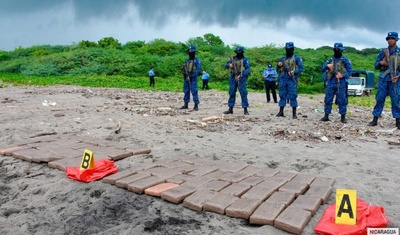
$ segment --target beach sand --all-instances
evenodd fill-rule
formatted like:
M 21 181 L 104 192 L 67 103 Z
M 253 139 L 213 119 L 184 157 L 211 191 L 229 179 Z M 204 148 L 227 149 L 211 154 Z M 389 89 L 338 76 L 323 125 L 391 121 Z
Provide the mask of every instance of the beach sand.
M 384 207 L 391 227 L 400 227 L 400 186 L 398 179 L 400 160 L 399 150 L 400 132 L 397 128 L 389 110 L 384 111 L 377 127 L 367 127 L 372 118 L 371 109 L 352 105 L 348 106 L 347 124 L 340 123 L 340 118 L 335 107 L 328 122 L 320 122 L 323 112 L 323 95 L 299 95 L 298 120 L 292 120 L 290 107 L 285 108 L 285 117 L 274 117 L 279 110 L 277 103 L 267 103 L 264 93 L 249 93 L 250 115 L 244 117 L 239 95 L 232 115 L 221 115 L 227 108 L 228 93 L 213 90 L 199 91 L 201 103 L 197 112 L 192 110 L 194 103 L 189 103 L 189 110 L 181 110 L 183 93 L 71 86 L 52 86 L 48 87 L 8 87 L 0 89 L 0 148 L 17 145 L 39 136 L 58 137 L 69 135 L 107 140 L 133 146 L 149 147 L 152 153 L 123 159 L 116 163 L 121 170 L 137 164 L 172 159 L 177 156 L 188 155 L 206 159 L 239 162 L 286 171 L 336 179 L 334 189 L 357 189 L 357 197 L 370 204 Z M 32 163 L 0 154 L 0 234 L 288 234 L 271 226 L 251 226 L 247 220 L 234 218 L 210 212 L 197 212 L 155 197 L 137 194 L 99 181 L 83 183 L 67 178 L 65 172 L 48 167 L 46 163 Z M 302 234 L 313 234 L 313 230 L 326 208 L 336 200 L 334 190 L 327 203 L 322 205 L 305 228 Z M 203 122 L 204 117 L 221 117 L 215 121 Z

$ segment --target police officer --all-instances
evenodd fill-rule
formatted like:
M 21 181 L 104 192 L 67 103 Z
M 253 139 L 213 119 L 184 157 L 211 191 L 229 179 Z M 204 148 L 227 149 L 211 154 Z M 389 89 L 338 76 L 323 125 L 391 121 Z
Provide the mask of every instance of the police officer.
M 346 124 L 347 100 L 347 82 L 352 73 L 352 66 L 350 60 L 342 55 L 345 48 L 342 43 L 334 43 L 333 51 L 334 53 L 333 57 L 329 58 L 323 65 L 321 69 L 321 73 L 326 73 L 326 81 L 325 98 L 324 100 L 325 104 L 324 108 L 325 116 L 319 121 L 329 121 L 329 116 L 331 112 L 334 98 L 335 94 L 336 95 L 339 112 L 341 115 L 341 122 Z
M 375 97 L 376 101 L 372 114 L 373 114 L 373 120 L 367 126 L 377 126 L 378 117 L 380 117 L 383 110 L 386 97 L 388 93 L 391 99 L 391 108 L 393 117 L 396 119 L 396 127 L 400 130 L 400 112 L 399 87 L 398 80 L 400 73 L 400 60 L 399 56 L 400 50 L 397 46 L 398 36 L 398 32 L 389 32 L 387 35 L 386 40 L 388 44 L 387 48 L 381 50 L 376 59 L 375 64 L 375 68 L 381 71 L 378 82 L 378 89 L 377 93 Z
M 226 62 L 225 68 L 230 69 L 229 84 L 229 94 L 228 105 L 229 109 L 222 113 L 227 114 L 233 114 L 233 108 L 235 104 L 236 96 L 236 92 L 238 88 L 241 97 L 242 105 L 244 109 L 244 115 L 249 115 L 248 109 L 249 105 L 247 95 L 248 97 L 247 84 L 248 76 L 250 72 L 250 61 L 244 55 L 244 47 L 238 45 L 235 50 L 236 56 L 233 56 L 232 59 Z
M 276 86 L 276 82 L 275 80 L 277 76 L 276 70 L 273 68 L 271 63 L 268 63 L 267 68 L 268 69 L 265 69 L 263 73 L 263 77 L 265 82 L 266 96 L 267 102 L 270 102 L 271 99 L 270 92 L 272 93 L 272 98 L 273 96 L 274 103 L 277 103 Z
M 150 81 L 150 86 L 154 87 L 155 83 L 155 75 L 153 67 L 150 67 L 150 69 L 148 73 Z
M 285 47 L 286 55 L 281 57 L 277 65 L 278 76 L 279 90 L 279 95 L 280 99 L 278 104 L 280 108 L 279 113 L 275 116 L 280 117 L 284 117 L 284 108 L 286 105 L 286 101 L 289 100 L 290 105 L 292 108 L 292 115 L 293 119 L 297 119 L 296 109 L 298 105 L 297 99 L 298 93 L 297 95 L 298 76 L 304 69 L 302 60 L 300 56 L 294 54 L 295 47 L 293 42 L 286 42 Z
M 210 75 L 204 70 L 203 69 L 202 76 L 202 90 L 207 89 L 208 91 L 209 87 L 208 84 Z
M 188 104 L 190 101 L 190 92 L 192 93 L 193 99 L 194 105 L 195 103 L 193 110 L 198 111 L 198 105 L 200 102 L 198 95 L 198 89 L 197 78 L 200 73 L 201 69 L 201 63 L 200 59 L 195 56 L 196 48 L 197 47 L 191 46 L 186 50 L 189 56 L 189 57 L 184 63 L 182 67 L 183 72 L 184 76 L 183 77 L 184 85 L 183 89 L 184 95 L 183 101 L 184 99 L 184 105 L 179 109 L 188 109 Z

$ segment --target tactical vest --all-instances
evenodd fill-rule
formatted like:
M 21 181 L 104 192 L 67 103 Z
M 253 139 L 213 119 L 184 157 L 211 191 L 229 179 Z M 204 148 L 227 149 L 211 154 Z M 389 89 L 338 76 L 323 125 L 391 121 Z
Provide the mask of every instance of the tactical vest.
M 393 68 L 395 71 L 393 72 L 399 72 L 400 70 L 399 71 L 400 67 L 400 57 L 398 52 L 396 50 L 396 53 L 391 55 L 390 56 L 390 60 L 393 65 L 394 65 Z
M 391 64 L 396 65 L 397 63 L 397 66 L 393 66 L 393 72 L 396 72 L 400 70 L 400 59 L 399 52 L 396 48 L 395 54 L 389 55 L 389 59 L 391 63 Z M 387 72 L 383 74 L 383 78 L 384 77 L 390 72 L 390 68 L 387 66 L 382 66 L 380 69 L 381 72 Z M 388 48 L 387 48 L 383 50 L 385 50 L 385 57 L 381 60 L 387 62 L 386 57 L 386 53 L 388 53 Z
M 188 73 L 192 73 L 196 71 L 196 65 L 195 60 L 190 60 L 186 62 L 186 64 L 185 62 L 186 70 Z
M 297 67 L 296 60 L 295 61 L 295 57 L 294 55 L 289 59 L 283 58 L 283 63 L 286 63 L 288 66 L 290 70 L 290 71 L 294 71 Z M 279 68 L 279 72 L 282 73 L 280 72 L 285 72 L 285 66 L 283 66 Z
M 332 59 L 332 63 L 334 66 L 334 67 L 333 71 L 328 71 L 327 75 L 328 75 L 329 78 L 335 77 L 338 72 L 341 72 L 339 73 L 343 74 L 347 72 L 347 70 L 341 58 L 335 65 L 333 57 Z
M 234 60 L 234 68 L 236 68 L 236 71 L 232 71 L 235 72 L 237 74 L 239 74 L 245 71 L 244 62 L 243 64 L 243 59 L 237 60 L 238 59 Z

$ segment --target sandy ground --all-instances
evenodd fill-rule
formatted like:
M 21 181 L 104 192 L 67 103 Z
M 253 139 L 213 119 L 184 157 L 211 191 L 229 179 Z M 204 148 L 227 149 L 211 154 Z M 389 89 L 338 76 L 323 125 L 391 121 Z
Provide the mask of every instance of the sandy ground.
M 335 188 L 356 189 L 358 197 L 371 204 L 383 206 L 394 227 L 400 227 L 400 185 L 398 179 L 400 164 L 399 148 L 400 130 L 396 129 L 389 110 L 385 110 L 378 126 L 370 128 L 365 125 L 371 120 L 371 110 L 360 107 L 349 106 L 348 123 L 342 124 L 335 108 L 330 122 L 320 122 L 323 108 L 323 95 L 301 95 L 299 99 L 298 120 L 292 120 L 290 107 L 285 110 L 286 117 L 280 118 L 274 116 L 279 110 L 277 104 L 266 102 L 265 93 L 249 93 L 250 115 L 244 117 L 239 98 L 234 110 L 234 120 L 217 121 L 204 124 L 201 119 L 212 116 L 220 116 L 227 108 L 227 93 L 214 91 L 200 91 L 201 106 L 199 111 L 176 109 L 182 105 L 182 93 L 120 89 L 89 88 L 73 86 L 55 86 L 51 87 L 9 87 L 0 89 L 0 147 L 15 145 L 40 135 L 68 135 L 85 136 L 151 148 L 151 154 L 122 160 L 117 163 L 120 169 L 125 169 L 139 162 L 150 162 L 187 154 L 209 159 L 244 162 L 258 166 L 266 166 L 284 171 L 298 172 L 336 179 Z M 64 172 L 50 168 L 45 164 L 31 163 L 0 155 L 0 234 L 287 234 L 270 226 L 251 226 L 248 221 L 207 212 L 199 213 L 154 197 L 139 195 L 101 182 L 81 183 L 67 178 Z M 303 234 L 311 234 L 327 205 L 321 207 L 304 230 Z M 329 204 L 334 203 L 334 193 L 330 197 Z M 120 125 L 120 131 L 115 131 Z

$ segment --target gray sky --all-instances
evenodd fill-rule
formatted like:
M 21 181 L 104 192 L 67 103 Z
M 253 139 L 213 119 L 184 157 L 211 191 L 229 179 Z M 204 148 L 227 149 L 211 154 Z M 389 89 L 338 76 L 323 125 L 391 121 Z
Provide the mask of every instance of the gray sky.
M 358 49 L 369 48 L 381 48 L 387 45 L 385 38 L 388 31 L 400 31 L 400 0 L 394 0 L 0 0 L 0 50 L 12 50 L 18 47 L 29 47 L 35 45 L 70 45 L 85 40 L 96 42 L 105 37 L 113 37 L 123 44 L 130 41 L 149 41 L 160 38 L 175 42 L 185 42 L 190 38 L 210 33 L 220 37 L 227 45 L 240 44 L 246 47 L 259 47 L 272 44 L 280 46 L 289 41 L 293 41 L 296 47 L 305 48 L 315 48 L 323 46 L 333 46 L 333 42 L 340 42 Z

